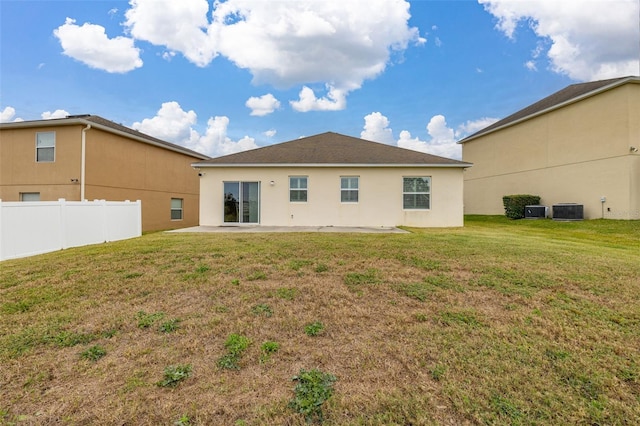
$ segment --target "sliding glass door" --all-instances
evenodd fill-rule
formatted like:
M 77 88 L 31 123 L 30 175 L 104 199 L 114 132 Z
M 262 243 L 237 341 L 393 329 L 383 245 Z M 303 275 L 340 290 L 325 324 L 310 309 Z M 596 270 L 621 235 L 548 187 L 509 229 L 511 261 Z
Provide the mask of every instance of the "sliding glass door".
M 255 224 L 259 223 L 260 191 L 260 187 L 259 182 L 224 182 L 224 223 L 251 223 Z

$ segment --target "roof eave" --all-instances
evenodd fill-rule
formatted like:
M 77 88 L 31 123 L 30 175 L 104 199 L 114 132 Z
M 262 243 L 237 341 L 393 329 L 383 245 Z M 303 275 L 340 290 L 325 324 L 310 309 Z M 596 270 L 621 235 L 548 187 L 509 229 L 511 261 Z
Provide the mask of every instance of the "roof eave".
M 479 138 L 504 129 L 515 125 L 539 116 L 575 103 L 625 84 L 630 83 L 640 84 L 640 77 L 629 77 L 599 88 L 552 106 L 516 120 L 510 122 L 485 132 L 481 131 L 475 134 L 456 142 L 458 144 L 463 144 Z
M 118 130 L 108 126 L 97 123 L 93 121 L 82 118 L 64 118 L 62 119 L 52 119 L 29 121 L 25 121 L 5 123 L 0 123 L 0 129 L 25 128 L 52 127 L 58 126 L 89 125 L 94 128 L 144 143 L 203 160 L 209 160 L 211 157 L 186 149 L 180 149 L 179 145 L 174 146 L 160 143 L 153 140 Z
M 295 168 L 411 168 L 464 168 L 471 167 L 473 163 L 462 162 L 450 164 L 442 164 L 432 163 L 428 164 L 420 163 L 396 164 L 356 163 L 353 164 L 349 163 L 215 163 L 197 162 L 192 164 L 192 167 L 197 168 L 282 168 L 286 167 Z

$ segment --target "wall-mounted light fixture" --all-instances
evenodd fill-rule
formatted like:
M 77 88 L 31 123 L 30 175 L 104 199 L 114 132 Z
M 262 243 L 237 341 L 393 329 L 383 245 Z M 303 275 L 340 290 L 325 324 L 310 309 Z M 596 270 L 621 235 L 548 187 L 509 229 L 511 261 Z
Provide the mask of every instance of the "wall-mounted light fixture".
M 275 181 L 273 180 L 271 180 L 270 183 L 271 186 L 274 186 L 275 185 Z
M 629 147 L 630 152 L 635 153 L 639 152 L 638 151 L 638 147 L 632 146 Z

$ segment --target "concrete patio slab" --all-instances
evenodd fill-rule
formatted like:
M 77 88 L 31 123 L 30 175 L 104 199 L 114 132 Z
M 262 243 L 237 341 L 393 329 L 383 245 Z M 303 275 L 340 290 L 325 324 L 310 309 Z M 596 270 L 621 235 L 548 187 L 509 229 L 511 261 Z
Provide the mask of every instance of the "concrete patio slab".
M 332 233 L 408 233 L 408 231 L 393 227 L 345 227 L 323 226 L 296 226 L 292 227 L 282 226 L 252 226 L 198 226 L 167 231 L 173 233 L 279 233 L 302 232 L 313 233 L 317 232 Z

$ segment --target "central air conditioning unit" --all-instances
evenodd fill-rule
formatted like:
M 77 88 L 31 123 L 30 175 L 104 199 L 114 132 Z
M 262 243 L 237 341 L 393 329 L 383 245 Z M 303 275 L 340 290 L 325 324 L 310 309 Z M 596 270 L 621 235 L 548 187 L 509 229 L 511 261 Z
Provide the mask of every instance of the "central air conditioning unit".
M 560 204 L 553 205 L 553 220 L 583 220 L 584 217 L 583 212 L 583 205 L 579 204 L 571 203 L 564 203 Z
M 547 206 L 541 205 L 529 205 L 525 207 L 525 219 L 543 219 L 547 217 L 548 210 Z

